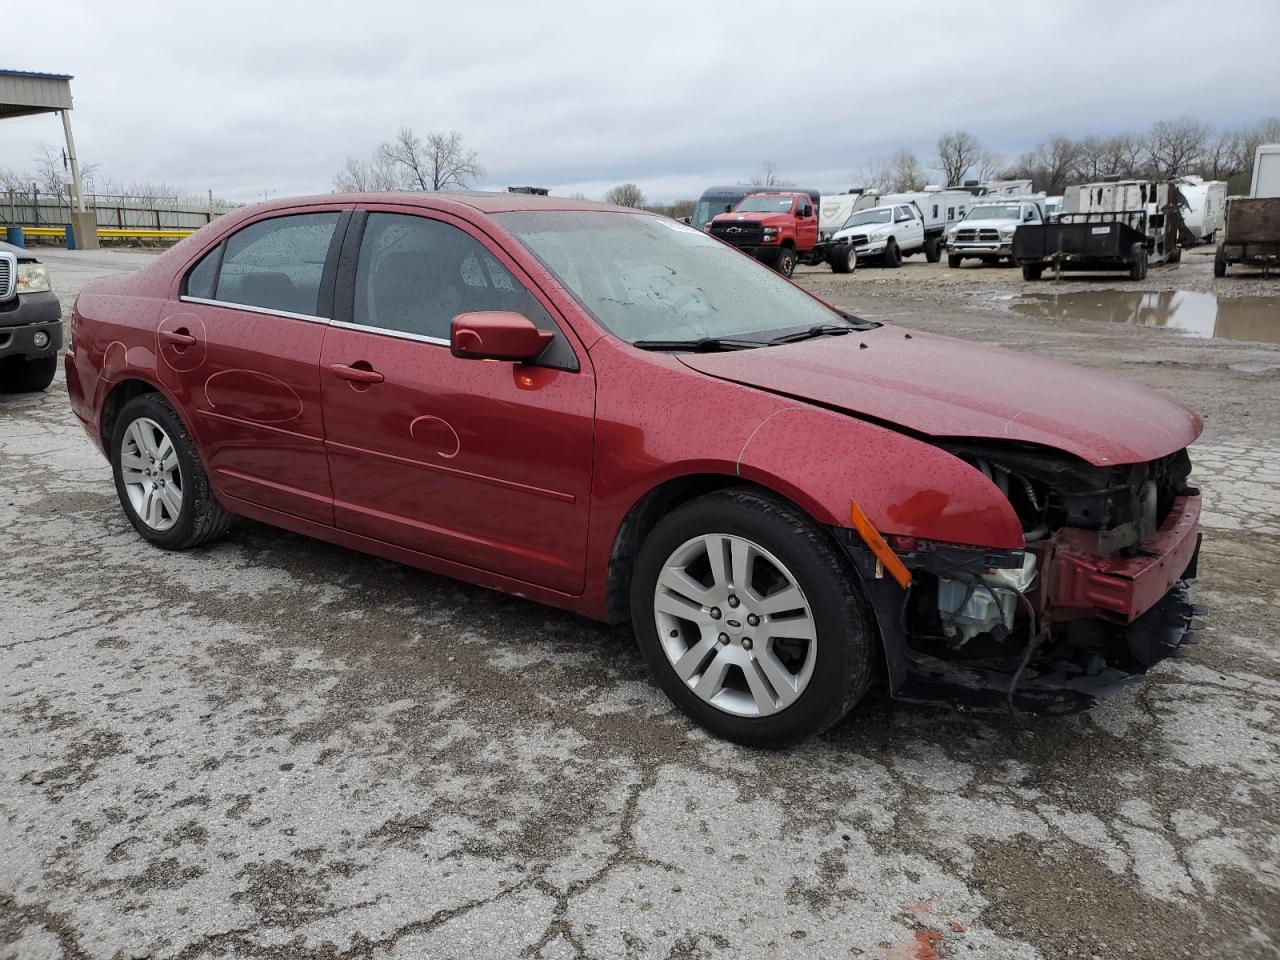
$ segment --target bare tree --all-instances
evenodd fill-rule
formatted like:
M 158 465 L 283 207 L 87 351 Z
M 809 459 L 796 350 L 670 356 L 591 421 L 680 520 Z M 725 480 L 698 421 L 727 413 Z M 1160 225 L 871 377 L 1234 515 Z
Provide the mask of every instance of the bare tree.
M 1273 143 L 1280 143 L 1280 115 L 1262 119 L 1251 128 L 1247 128 L 1240 133 L 1240 142 L 1238 147 L 1240 172 L 1251 175 L 1257 147 L 1262 144 Z
M 470 181 L 484 176 L 485 171 L 479 160 L 476 151 L 465 148 L 462 135 L 456 131 L 428 133 L 425 139 L 421 139 L 408 127 L 402 127 L 394 140 L 382 144 L 378 149 L 378 158 L 403 173 L 413 189 L 432 191 L 467 188 Z
M 921 162 L 915 153 L 906 149 L 898 149 L 888 161 L 888 179 L 885 185 L 893 192 L 909 192 L 922 190 L 926 183 L 925 171 Z
M 778 172 L 777 164 L 771 161 L 764 161 L 762 165 L 762 172 L 748 180 L 749 185 L 767 187 L 790 187 L 795 185 L 793 181 L 781 177 Z
M 872 193 L 880 191 L 887 192 L 891 189 L 893 174 L 889 160 L 881 155 L 864 161 L 849 174 L 852 184 Z
M 605 202 L 621 206 L 639 208 L 644 206 L 645 200 L 644 195 L 640 188 L 635 183 L 624 183 L 610 189 L 605 196 Z
M 1004 157 L 984 148 L 979 154 L 975 162 L 978 179 L 983 181 L 996 179 L 1004 165 Z
M 367 162 L 354 157 L 347 158 L 342 169 L 335 176 L 333 182 L 334 188 L 340 192 L 369 192 L 402 190 L 406 188 L 405 179 L 392 161 L 381 151 L 375 151 L 372 160 Z
M 940 136 L 937 142 L 937 154 L 938 168 L 942 171 L 946 186 L 959 185 L 984 151 L 976 137 L 965 131 L 951 131 Z
M 1212 131 L 1209 125 L 1190 117 L 1183 117 L 1175 120 L 1163 120 L 1154 124 L 1150 133 L 1150 152 L 1154 169 L 1161 177 L 1175 178 L 1189 172 L 1203 159 Z

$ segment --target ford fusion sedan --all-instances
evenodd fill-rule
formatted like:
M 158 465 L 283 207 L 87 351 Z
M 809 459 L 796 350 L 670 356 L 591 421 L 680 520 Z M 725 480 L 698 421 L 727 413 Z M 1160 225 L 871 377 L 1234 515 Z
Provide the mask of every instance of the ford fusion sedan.
M 1189 627 L 1200 505 L 1186 450 L 1202 429 L 1193 412 L 1148 391 L 1045 360 L 860 319 L 825 304 L 751 258 L 692 228 L 649 213 L 543 196 L 454 194 L 340 195 L 272 202 L 224 216 L 135 274 L 92 281 L 79 296 L 65 368 L 72 409 L 109 462 L 123 509 L 143 540 L 177 550 L 212 540 L 238 515 L 615 623 L 630 622 L 657 682 L 687 715 L 714 733 L 746 743 L 778 746 L 831 726 L 881 677 L 898 699 L 1056 712 L 1085 708 L 1180 648 Z

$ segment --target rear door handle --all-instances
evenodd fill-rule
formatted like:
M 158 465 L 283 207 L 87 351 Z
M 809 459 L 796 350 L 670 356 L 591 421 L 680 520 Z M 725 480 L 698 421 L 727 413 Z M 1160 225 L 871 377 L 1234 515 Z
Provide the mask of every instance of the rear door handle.
M 164 330 L 160 331 L 160 336 L 166 341 L 172 344 L 182 346 L 191 346 L 197 343 L 197 338 L 185 331 L 184 327 L 177 330 Z
M 338 378 L 350 381 L 369 384 L 382 383 L 385 379 L 383 375 L 375 370 L 339 363 L 329 365 L 330 372 Z

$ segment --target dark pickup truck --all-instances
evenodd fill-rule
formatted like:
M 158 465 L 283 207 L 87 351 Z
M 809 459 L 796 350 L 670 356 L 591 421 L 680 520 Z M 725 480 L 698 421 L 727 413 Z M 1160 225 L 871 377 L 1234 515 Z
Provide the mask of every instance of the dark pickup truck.
M 52 291 L 47 269 L 25 249 L 0 242 L 0 392 L 38 391 L 47 388 L 54 378 L 62 342 L 62 327 L 59 301 Z

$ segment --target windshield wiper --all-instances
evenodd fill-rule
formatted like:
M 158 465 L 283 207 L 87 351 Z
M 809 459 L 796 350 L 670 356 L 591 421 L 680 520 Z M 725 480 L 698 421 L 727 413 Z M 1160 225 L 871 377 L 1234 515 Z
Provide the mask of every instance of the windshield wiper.
M 742 339 L 710 337 L 688 340 L 641 340 L 633 342 L 633 346 L 648 350 L 685 350 L 695 352 L 711 352 L 755 348 L 767 346 L 769 342 Z
M 812 326 L 804 330 L 781 335 L 773 338 L 769 342 L 773 344 L 781 344 L 795 342 L 822 336 L 835 336 L 846 335 L 856 329 L 852 326 L 843 326 L 831 324 L 821 324 Z

